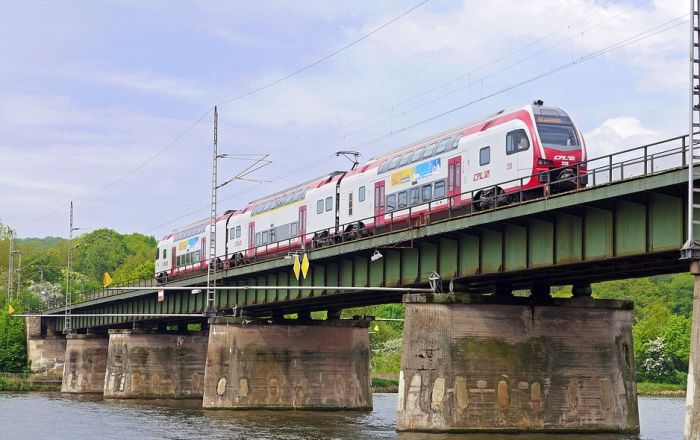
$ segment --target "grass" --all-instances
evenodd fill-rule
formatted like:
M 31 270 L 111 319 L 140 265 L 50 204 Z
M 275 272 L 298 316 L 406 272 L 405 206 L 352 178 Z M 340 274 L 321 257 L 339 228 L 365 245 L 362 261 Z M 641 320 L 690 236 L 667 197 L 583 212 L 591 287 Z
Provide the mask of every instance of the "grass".
M 638 382 L 637 385 L 637 390 L 638 394 L 660 394 L 670 392 L 686 391 L 686 385 L 682 384 L 653 383 L 651 382 Z
M 34 383 L 25 378 L 8 378 L 0 377 L 0 392 L 16 392 L 39 391 L 57 391 L 60 389 L 60 385 L 54 384 L 38 383 Z
M 371 378 L 371 384 L 373 392 L 398 392 L 398 384 L 399 384 L 398 380 L 391 379 Z

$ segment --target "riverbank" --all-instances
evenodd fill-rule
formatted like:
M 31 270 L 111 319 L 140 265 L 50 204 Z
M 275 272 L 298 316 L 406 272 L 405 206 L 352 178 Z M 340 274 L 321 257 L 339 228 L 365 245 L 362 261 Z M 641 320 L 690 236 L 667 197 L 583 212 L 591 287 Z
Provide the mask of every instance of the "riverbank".
M 637 389 L 638 395 L 647 396 L 683 397 L 686 395 L 686 385 L 680 384 L 652 383 L 650 382 L 641 382 L 637 384 Z
M 27 376 L 19 375 L 15 377 L 0 377 L 0 392 L 21 392 L 40 391 L 44 392 L 49 391 L 60 391 L 61 383 L 54 381 L 47 381 Z

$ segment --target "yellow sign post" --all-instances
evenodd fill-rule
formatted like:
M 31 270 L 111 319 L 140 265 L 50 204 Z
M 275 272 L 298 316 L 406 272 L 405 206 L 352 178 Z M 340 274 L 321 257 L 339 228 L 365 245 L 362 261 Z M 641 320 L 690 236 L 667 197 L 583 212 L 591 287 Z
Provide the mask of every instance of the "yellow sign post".
M 103 287 L 106 288 L 110 285 L 111 285 L 113 281 L 111 277 L 108 273 L 109 272 L 105 272 L 103 276 Z
M 294 256 L 293 271 L 296 279 L 298 282 L 301 267 L 299 259 L 299 257 L 296 253 Z
M 309 268 L 310 264 L 308 259 L 307 254 L 304 254 L 301 265 L 301 269 L 303 277 L 306 278 Z
M 10 303 L 9 305 L 8 303 L 8 314 L 12 314 L 16 311 L 15 310 Z

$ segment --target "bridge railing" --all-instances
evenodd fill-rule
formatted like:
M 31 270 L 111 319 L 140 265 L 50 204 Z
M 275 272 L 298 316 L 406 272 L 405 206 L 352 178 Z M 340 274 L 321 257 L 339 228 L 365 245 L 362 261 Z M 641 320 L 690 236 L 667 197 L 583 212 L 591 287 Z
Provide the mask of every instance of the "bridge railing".
M 221 270 L 287 256 L 292 254 L 338 244 L 357 239 L 404 230 L 409 231 L 436 221 L 466 216 L 549 197 L 556 193 L 570 192 L 650 175 L 687 165 L 688 135 L 683 135 L 616 152 L 549 170 L 545 173 L 535 174 L 517 178 L 429 201 L 338 225 L 336 233 L 330 233 L 326 230 L 307 232 L 303 235 L 252 247 L 241 252 L 242 259 L 232 258 L 232 254 L 219 256 L 217 260 Z M 109 288 L 135 286 L 156 288 L 165 285 L 152 278 L 120 283 Z M 186 275 L 176 279 L 179 281 L 201 276 L 202 262 L 195 262 L 184 267 Z M 125 292 L 103 289 L 86 295 L 84 300 L 94 300 L 124 293 Z M 560 178 L 550 179 L 567 169 L 575 171 L 575 175 L 568 174 Z M 564 191 L 556 190 L 567 183 L 572 189 Z

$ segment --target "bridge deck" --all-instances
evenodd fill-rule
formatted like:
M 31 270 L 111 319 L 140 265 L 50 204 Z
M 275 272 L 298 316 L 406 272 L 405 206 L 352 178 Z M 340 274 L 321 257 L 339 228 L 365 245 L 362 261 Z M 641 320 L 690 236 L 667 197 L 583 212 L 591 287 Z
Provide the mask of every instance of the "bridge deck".
M 295 280 L 290 259 L 278 258 L 229 269 L 218 274 L 219 285 L 259 285 L 272 287 L 264 290 L 224 290 L 216 293 L 216 303 L 221 310 L 240 306 L 246 314 L 263 315 L 273 312 L 287 313 L 305 310 L 322 310 L 400 301 L 400 292 L 362 291 L 367 286 L 400 287 L 425 286 L 430 272 L 439 272 L 446 290 L 450 282 L 460 291 L 483 292 L 498 286 L 524 290 L 535 285 L 583 284 L 611 279 L 687 271 L 687 263 L 680 261 L 678 250 L 685 242 L 687 169 L 681 166 L 650 174 L 645 160 L 645 172 L 638 176 L 469 215 L 448 212 L 423 224 L 388 231 L 366 238 L 308 251 L 310 269 L 306 279 Z M 205 307 L 203 294 L 166 290 L 164 301 L 157 301 L 157 286 L 151 290 L 122 292 L 107 291 L 72 306 L 72 313 L 199 313 Z M 73 317 L 73 328 L 112 326 L 133 321 L 131 317 Z M 275 289 L 287 285 L 314 286 L 356 286 L 352 291 L 325 290 L 321 291 Z M 172 286 L 202 286 L 206 284 L 206 275 L 168 283 Z M 47 312 L 58 316 L 51 325 L 61 330 L 63 308 Z M 378 249 L 384 257 L 371 262 L 370 255 Z

